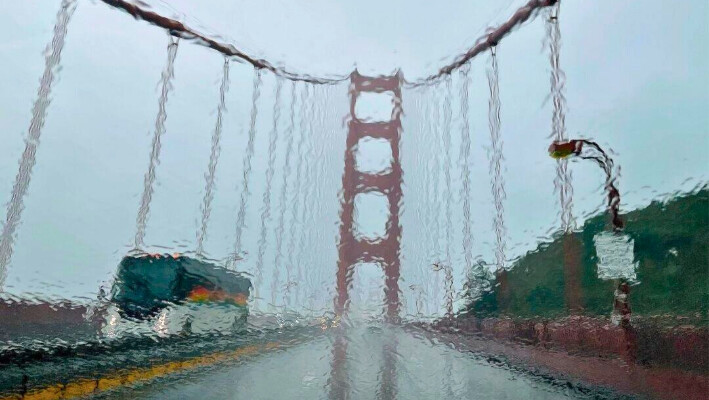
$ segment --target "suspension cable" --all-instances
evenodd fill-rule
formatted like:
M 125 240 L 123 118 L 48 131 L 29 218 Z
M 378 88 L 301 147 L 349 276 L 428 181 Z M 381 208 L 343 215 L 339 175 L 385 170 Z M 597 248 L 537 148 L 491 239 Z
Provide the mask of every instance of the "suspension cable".
M 550 81 L 550 93 L 553 103 L 552 126 L 551 137 L 556 141 L 563 141 L 567 140 L 565 121 L 566 100 L 564 95 L 565 75 L 560 65 L 561 34 L 559 24 L 560 5 L 558 4 L 549 10 L 546 25 L 546 38 L 549 48 L 549 58 L 551 70 Z M 568 168 L 568 160 L 560 158 L 557 162 L 554 184 L 555 192 L 559 193 L 561 213 L 561 224 L 563 232 L 568 232 L 574 229 L 574 222 L 572 209 L 573 203 L 573 190 L 571 174 Z
M 229 88 L 229 59 L 226 57 L 223 67 L 221 84 L 219 90 L 219 103 L 217 109 L 216 121 L 212 136 L 211 149 L 207 173 L 205 177 L 206 182 L 205 187 L 205 192 L 201 207 L 201 224 L 197 236 L 196 255 L 202 255 L 204 248 L 204 241 L 207 235 L 207 227 L 211 212 L 211 206 L 214 196 L 214 190 L 216 174 L 216 169 L 220 153 L 220 144 L 223 122 L 223 117 L 226 110 L 226 94 Z
M 452 63 L 440 68 L 438 72 L 421 80 L 405 83 L 409 87 L 413 87 L 431 84 L 432 82 L 450 74 L 467 63 L 476 56 L 490 49 L 494 52 L 494 47 L 506 36 L 516 28 L 534 16 L 541 9 L 557 4 L 559 0 L 530 0 L 528 3 L 516 11 L 510 19 L 492 31 L 476 40 L 475 44 L 465 53 L 457 57 Z
M 160 80 L 161 92 L 159 99 L 158 113 L 155 122 L 155 127 L 152 141 L 149 165 L 144 178 L 144 187 L 139 210 L 136 219 L 135 250 L 143 250 L 145 231 L 154 189 L 154 183 L 156 176 L 156 168 L 159 163 L 159 159 L 161 148 L 161 139 L 166 130 L 165 124 L 167 117 L 167 111 L 166 107 L 169 93 L 172 88 L 171 82 L 174 76 L 174 63 L 178 49 L 179 39 L 173 39 L 171 36 L 168 46 L 168 55 L 166 64 Z
M 64 47 L 68 26 L 76 6 L 76 0 L 63 0 L 57 18 L 53 31 L 53 37 L 45 58 L 45 67 L 32 111 L 32 117 L 25 142 L 25 149 L 20 160 L 18 172 L 12 190 L 11 198 L 7 205 L 6 217 L 0 235 L 0 291 L 2 291 L 3 284 L 7 274 L 7 268 L 11 260 L 17 227 L 21 224 L 21 215 L 24 208 L 24 199 L 29 188 L 32 171 L 36 161 L 36 155 L 51 98 L 51 91 L 60 69 L 61 54 Z
M 331 75 L 331 77 L 313 77 L 306 74 L 298 74 L 287 70 L 283 67 L 277 67 L 265 60 L 253 57 L 236 48 L 233 44 L 223 42 L 216 38 L 200 32 L 184 23 L 148 10 L 128 0 L 101 0 L 106 4 L 126 12 L 136 18 L 168 30 L 171 35 L 178 37 L 192 40 L 199 44 L 217 51 L 228 57 L 234 57 L 251 64 L 254 68 L 267 70 L 286 79 L 297 81 L 303 81 L 315 84 L 336 84 L 348 80 L 350 75 Z M 411 82 L 404 82 L 405 87 L 412 87 L 428 85 L 466 64 L 473 58 L 498 44 L 501 40 L 519 26 L 536 15 L 539 10 L 557 4 L 560 0 L 531 0 L 526 4 L 517 10 L 509 20 L 475 41 L 474 45 L 466 52 L 456 58 L 452 63 L 440 68 L 438 72 L 423 79 Z
M 105 3 L 113 7 L 124 11 L 133 16 L 134 18 L 145 21 L 165 29 L 172 35 L 181 38 L 192 40 L 197 43 L 217 51 L 228 57 L 232 57 L 240 59 L 250 64 L 258 70 L 264 69 L 269 71 L 284 78 L 295 81 L 303 81 L 315 84 L 335 84 L 349 79 L 349 74 L 345 76 L 336 76 L 332 78 L 317 78 L 306 75 L 298 74 L 288 71 L 284 68 L 274 66 L 266 60 L 260 59 L 250 56 L 236 48 L 233 44 L 225 43 L 204 34 L 182 22 L 161 15 L 156 12 L 148 10 L 128 0 L 101 0 Z

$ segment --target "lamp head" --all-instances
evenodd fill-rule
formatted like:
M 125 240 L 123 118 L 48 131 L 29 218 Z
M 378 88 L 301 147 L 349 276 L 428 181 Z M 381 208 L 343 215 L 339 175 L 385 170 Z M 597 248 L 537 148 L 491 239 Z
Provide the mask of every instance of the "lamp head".
M 549 154 L 552 158 L 559 159 L 566 158 L 570 156 L 579 154 L 581 150 L 582 142 L 575 140 L 570 140 L 568 141 L 554 141 L 550 146 L 548 150 Z

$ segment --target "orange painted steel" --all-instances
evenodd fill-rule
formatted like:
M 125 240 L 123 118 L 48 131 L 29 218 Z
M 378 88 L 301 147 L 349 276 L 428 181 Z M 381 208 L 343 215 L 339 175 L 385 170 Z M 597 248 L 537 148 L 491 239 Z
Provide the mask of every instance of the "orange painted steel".
M 400 307 L 399 292 L 401 226 L 399 220 L 400 205 L 402 196 L 402 170 L 399 158 L 399 142 L 402 129 L 400 117 L 402 113 L 401 100 L 401 84 L 403 80 L 400 72 L 393 76 L 372 78 L 363 76 L 356 71 L 351 74 L 350 97 L 350 118 L 348 135 L 346 141 L 345 162 L 342 184 L 340 242 L 338 247 L 339 257 L 336 281 L 337 291 L 335 302 L 335 312 L 340 317 L 348 311 L 349 293 L 355 266 L 360 263 L 377 263 L 383 268 L 385 275 L 385 298 L 387 319 L 391 322 L 397 321 Z M 386 232 L 383 238 L 372 240 L 356 237 L 354 224 L 355 198 L 360 193 L 377 192 L 386 196 L 389 204 L 389 215 L 386 224 Z M 359 141 L 366 137 L 387 139 L 391 145 L 392 156 L 391 167 L 384 174 L 370 174 L 359 172 L 356 168 L 355 154 Z M 357 119 L 355 107 L 360 94 L 365 92 L 372 92 L 376 93 L 389 92 L 393 93 L 394 103 L 391 120 L 386 122 L 369 122 Z

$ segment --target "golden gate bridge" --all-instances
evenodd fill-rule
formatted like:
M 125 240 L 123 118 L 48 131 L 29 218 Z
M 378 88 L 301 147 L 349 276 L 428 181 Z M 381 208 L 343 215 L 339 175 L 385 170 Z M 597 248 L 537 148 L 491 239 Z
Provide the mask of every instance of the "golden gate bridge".
M 270 305 L 275 307 L 280 300 L 286 308 L 307 298 L 300 284 L 308 275 L 308 260 L 303 249 L 323 239 L 316 233 L 297 230 L 316 223 L 314 200 L 326 156 L 323 143 L 314 143 L 315 93 L 333 95 L 322 89 L 348 84 L 349 104 L 344 142 L 344 169 L 341 173 L 338 235 L 336 270 L 334 276 L 333 318 L 328 327 L 337 331 L 332 348 L 330 398 L 347 398 L 347 317 L 354 272 L 362 264 L 377 264 L 384 274 L 384 313 L 387 323 L 400 324 L 402 303 L 401 238 L 407 227 L 400 221 L 405 173 L 401 158 L 402 120 L 415 111 L 429 121 L 419 132 L 428 136 L 414 139 L 420 145 L 431 145 L 433 158 L 420 161 L 429 166 L 422 200 L 430 210 L 421 222 L 426 231 L 425 251 L 434 270 L 445 272 L 445 317 L 427 327 L 426 335 L 459 327 L 453 312 L 452 241 L 452 139 L 452 76 L 458 72 L 460 113 L 464 122 L 460 129 L 461 191 L 462 207 L 464 271 L 470 271 L 477 267 L 472 254 L 470 167 L 470 127 L 467 121 L 470 65 L 472 59 L 489 53 L 488 83 L 489 95 L 488 120 L 491 152 L 489 162 L 490 188 L 494 204 L 494 268 L 501 298 L 508 294 L 505 215 L 504 153 L 501 129 L 504 113 L 500 100 L 498 57 L 496 51 L 506 36 L 543 12 L 548 38 L 553 108 L 551 138 L 562 147 L 569 144 L 565 126 L 564 76 L 560 66 L 559 0 L 530 0 L 504 23 L 483 35 L 464 53 L 426 78 L 408 82 L 401 70 L 390 76 L 365 76 L 356 70 L 347 76 L 315 77 L 296 73 L 244 53 L 237 46 L 200 32 L 180 21 L 159 14 L 139 2 L 124 0 L 101 0 L 108 5 L 169 32 L 166 63 L 160 79 L 158 105 L 142 195 L 136 219 L 135 252 L 145 251 L 144 240 L 159 163 L 176 60 L 185 41 L 212 49 L 224 58 L 218 100 L 197 235 L 196 256 L 203 256 L 215 190 L 215 176 L 219 163 L 226 95 L 230 89 L 230 67 L 234 61 L 250 64 L 254 67 L 251 106 L 235 225 L 234 245 L 229 267 L 235 270 L 245 263 L 253 264 L 254 298 L 261 301 L 264 293 L 271 293 Z M 34 108 L 26 142 L 0 238 L 0 289 L 10 267 L 14 242 L 21 239 L 17 233 L 34 166 L 69 23 L 77 1 L 62 1 Z M 257 135 L 258 105 L 265 73 L 275 76 L 275 87 L 272 126 L 268 133 L 267 165 L 256 249 L 247 249 L 244 243 L 247 215 L 252 204 L 250 188 L 254 180 L 252 166 Z M 369 193 L 384 195 L 388 205 L 384 235 L 368 239 L 357 232 L 356 196 Z M 580 153 L 580 147 L 566 152 L 558 161 L 554 185 L 559 195 L 562 232 L 573 230 L 572 185 L 565 156 Z M 380 172 L 364 172 L 357 169 L 363 140 L 385 141 L 391 155 L 388 165 Z M 392 108 L 389 120 L 374 122 L 358 117 L 357 102 L 366 93 L 391 94 Z M 385 398 L 395 398 L 397 338 L 388 336 L 382 360 L 381 392 Z M 565 300 L 573 310 L 580 300 L 574 296 L 580 285 L 577 243 L 566 243 L 564 280 L 569 293 Z M 264 287 L 265 251 L 270 220 L 276 219 L 276 252 L 269 289 Z M 437 94 L 426 89 L 443 87 L 442 100 L 405 111 L 404 98 L 408 90 L 417 90 L 417 101 Z M 272 198 L 280 134 L 287 141 L 278 194 Z M 620 330 L 627 358 L 632 359 L 634 336 L 628 315 Z M 608 170 L 607 187 L 613 192 L 608 205 L 616 218 L 619 197 L 612 171 Z M 627 297 L 613 299 L 618 313 L 630 315 Z M 440 278 L 435 274 L 435 281 L 424 283 L 438 302 Z M 303 157 L 306 147 L 317 156 L 309 161 Z M 283 113 L 281 107 L 284 97 L 290 106 Z M 432 125 L 431 120 L 442 121 L 442 129 Z M 296 116 L 296 104 L 300 104 L 302 116 Z M 99 377 L 92 392 L 102 385 Z

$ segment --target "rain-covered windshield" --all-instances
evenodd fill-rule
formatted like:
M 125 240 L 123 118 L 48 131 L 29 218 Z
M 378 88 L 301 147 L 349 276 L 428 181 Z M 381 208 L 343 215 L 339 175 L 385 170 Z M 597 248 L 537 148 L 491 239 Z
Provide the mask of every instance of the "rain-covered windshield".
M 581 2 L 550 0 L 445 1 L 312 1 L 307 3 L 161 0 L 29 0 L 9 2 L 0 20 L 0 125 L 0 400 L 15 398 L 386 398 L 704 398 L 709 387 L 709 65 L 708 7 L 705 1 Z

